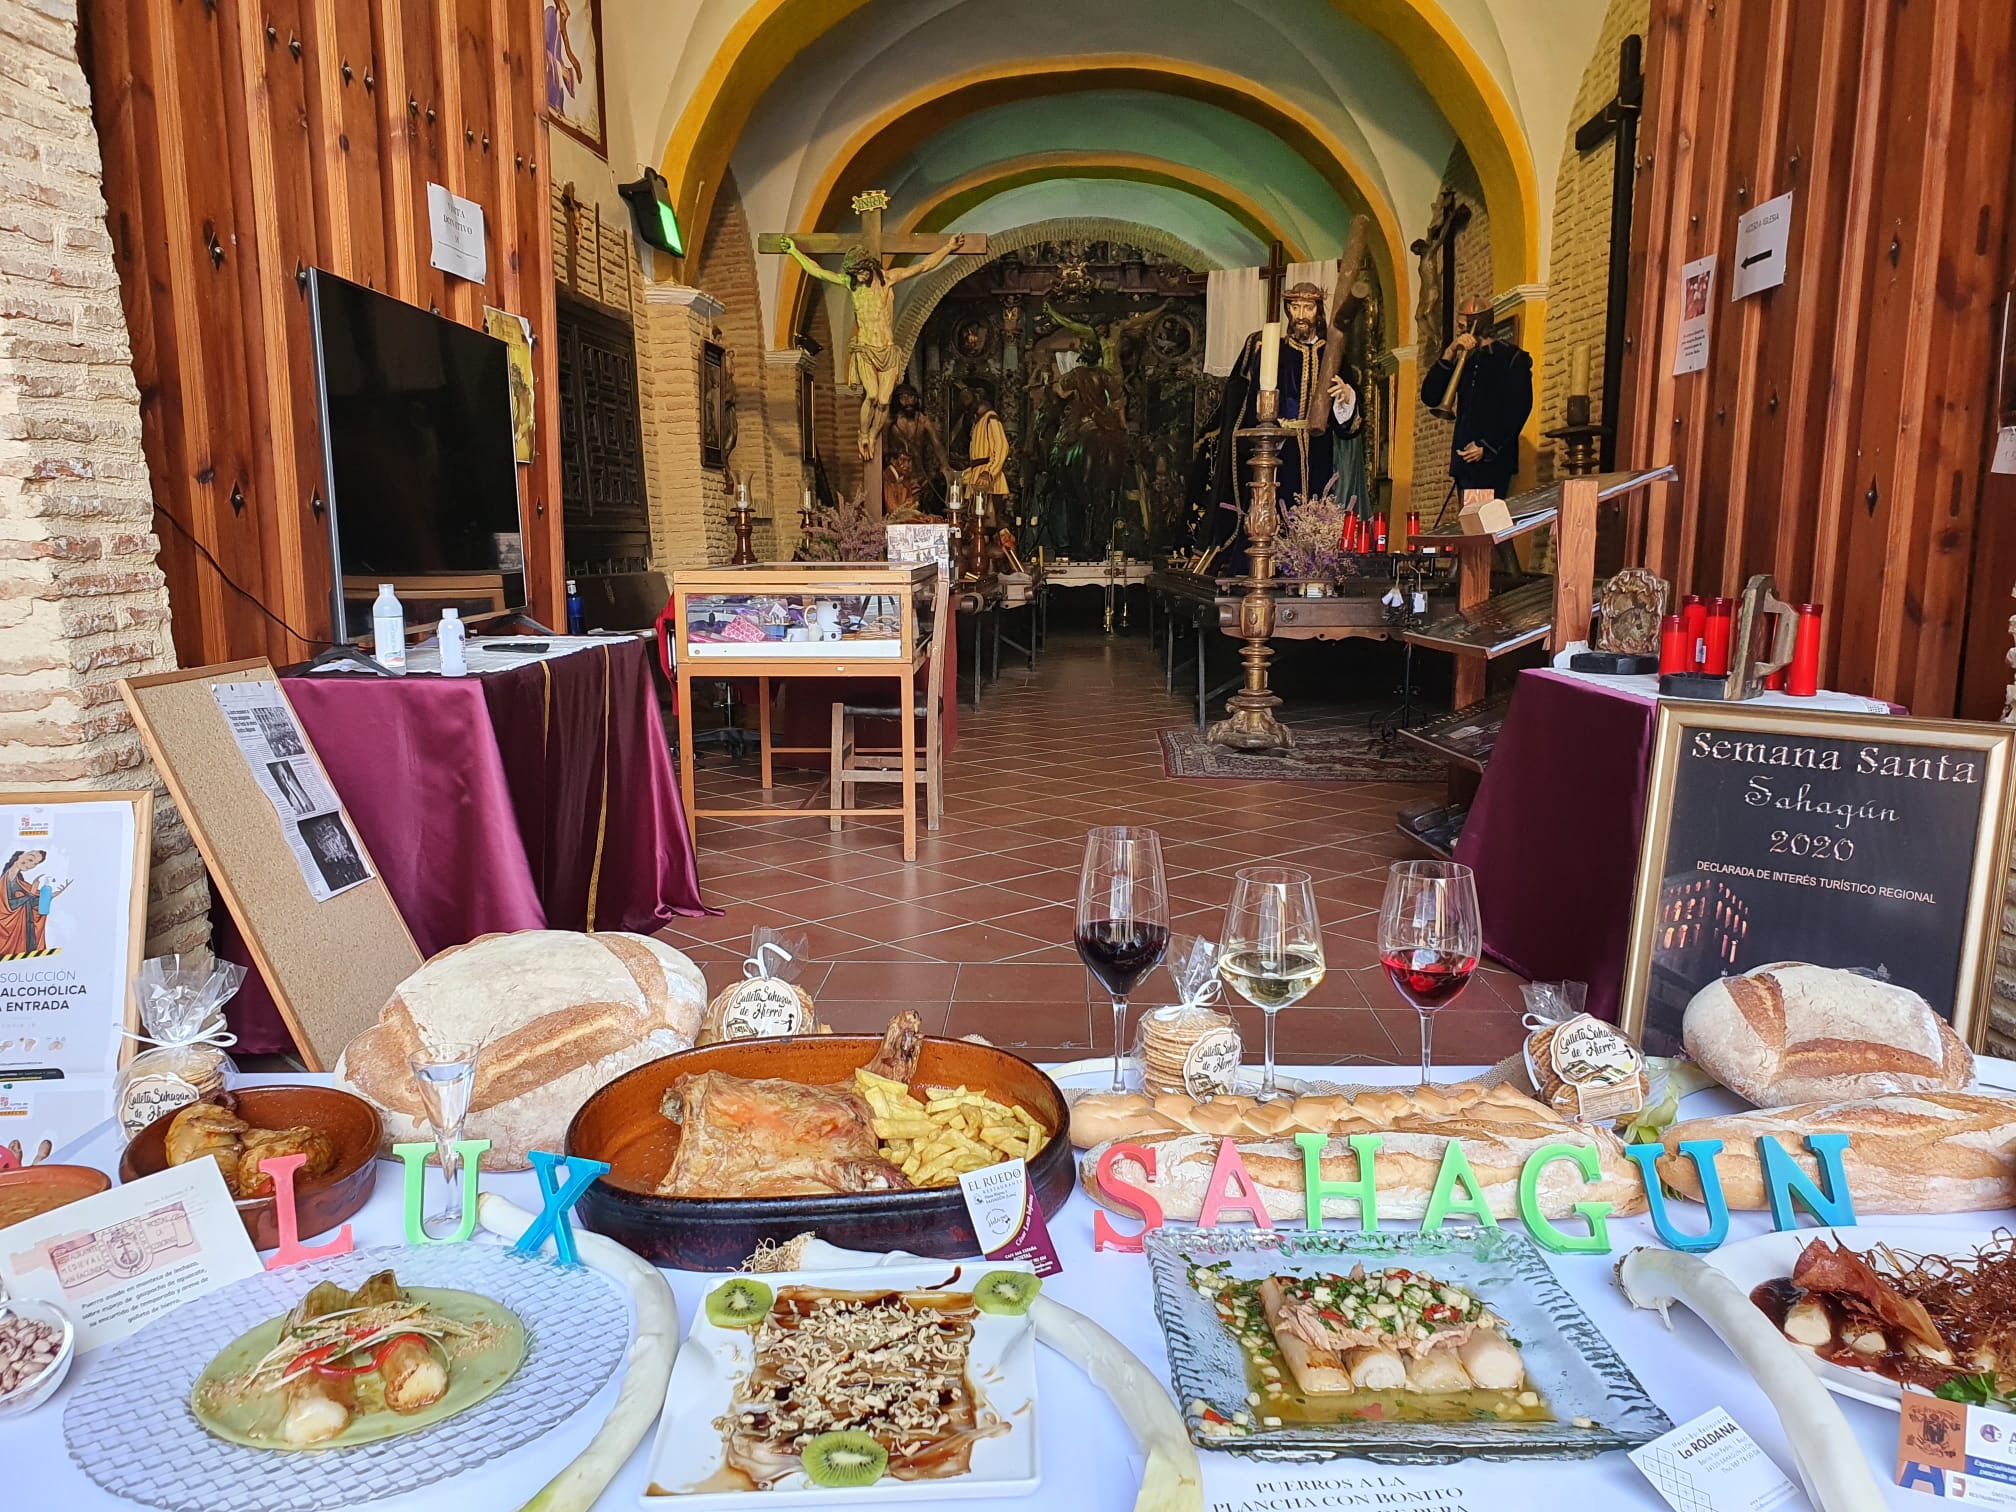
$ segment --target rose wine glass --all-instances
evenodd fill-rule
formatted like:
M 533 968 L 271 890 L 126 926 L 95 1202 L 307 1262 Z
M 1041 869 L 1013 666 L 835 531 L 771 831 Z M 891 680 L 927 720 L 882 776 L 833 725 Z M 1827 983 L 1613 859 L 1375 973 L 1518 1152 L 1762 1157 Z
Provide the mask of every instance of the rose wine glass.
M 1225 922 L 1218 967 L 1225 981 L 1250 1003 L 1262 1010 L 1264 1018 L 1264 1077 L 1258 1100 L 1266 1101 L 1280 1096 L 1276 1083 L 1275 1029 L 1277 1012 L 1301 1000 L 1323 980 L 1327 966 L 1310 873 L 1294 868 L 1257 867 L 1238 870 Z
M 1433 1014 L 1460 995 L 1477 966 L 1482 949 L 1481 923 L 1472 871 L 1464 865 L 1438 860 L 1394 862 L 1389 870 L 1381 911 L 1378 940 L 1381 962 L 1398 993 L 1416 1010 L 1421 1022 L 1421 1081 L 1424 1086 L 1431 1080 L 1431 1042 Z
M 1126 827 L 1093 828 L 1087 835 L 1076 912 L 1075 943 L 1082 961 L 1109 994 L 1115 1012 L 1113 1092 L 1123 1091 L 1124 1026 L 1129 993 L 1162 961 L 1169 944 L 1167 889 L 1158 833 L 1151 829 Z

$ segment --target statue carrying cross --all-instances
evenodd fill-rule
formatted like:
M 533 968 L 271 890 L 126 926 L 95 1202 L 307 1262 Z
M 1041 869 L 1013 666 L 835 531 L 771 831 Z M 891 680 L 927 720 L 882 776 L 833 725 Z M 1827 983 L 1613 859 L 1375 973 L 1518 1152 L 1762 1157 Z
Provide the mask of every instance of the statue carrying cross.
M 849 355 L 850 377 L 864 389 L 858 443 L 866 468 L 869 499 L 878 502 L 880 477 L 877 455 L 902 365 L 894 343 L 894 284 L 937 268 L 952 254 L 985 252 L 986 236 L 973 234 L 884 236 L 881 217 L 889 202 L 887 192 L 875 190 L 854 196 L 851 203 L 863 226 L 858 236 L 843 233 L 765 234 L 758 239 L 760 253 L 789 255 L 813 278 L 848 289 L 854 323 Z M 905 253 L 925 253 L 922 261 L 891 270 L 884 258 Z M 843 255 L 842 270 L 834 273 L 807 255 Z

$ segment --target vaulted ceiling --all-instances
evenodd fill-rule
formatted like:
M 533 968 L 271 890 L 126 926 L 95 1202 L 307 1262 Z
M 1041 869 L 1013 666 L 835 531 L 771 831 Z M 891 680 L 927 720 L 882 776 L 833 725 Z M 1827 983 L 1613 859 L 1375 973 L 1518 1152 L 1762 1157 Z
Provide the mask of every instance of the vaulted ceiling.
M 837 229 L 852 224 L 848 198 L 867 187 L 890 191 L 890 227 L 997 232 L 1034 221 L 1093 215 L 1154 225 L 1228 266 L 1260 261 L 1276 237 L 1296 256 L 1334 256 L 1354 214 L 1371 217 L 1373 254 L 1402 332 L 1415 272 L 1405 244 L 1425 226 L 1451 152 L 1460 142 L 1475 163 L 1491 214 L 1494 275 L 1500 289 L 1540 279 L 1553 177 L 1574 86 L 1589 56 L 1605 0 L 604 0 L 615 162 L 624 135 L 670 179 L 691 239 L 731 169 L 753 230 Z M 801 297 L 798 272 L 766 257 L 758 260 L 766 317 L 782 345 Z

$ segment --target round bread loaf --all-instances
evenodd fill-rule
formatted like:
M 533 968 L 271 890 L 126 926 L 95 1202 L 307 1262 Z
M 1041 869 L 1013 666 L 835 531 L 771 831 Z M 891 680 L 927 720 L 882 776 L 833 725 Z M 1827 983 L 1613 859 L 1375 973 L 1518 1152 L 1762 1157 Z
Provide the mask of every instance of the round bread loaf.
M 337 1084 L 372 1102 L 382 1114 L 386 1151 L 394 1143 L 432 1137 L 406 1058 L 431 1040 L 479 1041 L 483 1044 L 464 1137 L 492 1141 L 484 1163 L 492 1169 L 525 1169 L 530 1148 L 561 1152 L 567 1125 L 587 1097 L 617 1076 L 647 1061 L 691 1048 L 706 1001 L 705 977 L 685 955 L 662 942 L 633 934 L 527 931 L 485 936 L 437 954 L 399 986 L 374 1025 L 351 1042 L 334 1068 Z
M 1685 1049 L 1717 1081 L 1758 1107 L 1864 1099 L 1910 1093 L 1963 1091 L 1973 1083 L 1973 1058 L 1968 1048 L 1922 997 L 1906 988 L 1848 971 L 1800 963 L 1775 963 L 1707 985 L 1690 1000 L 1682 1020 Z

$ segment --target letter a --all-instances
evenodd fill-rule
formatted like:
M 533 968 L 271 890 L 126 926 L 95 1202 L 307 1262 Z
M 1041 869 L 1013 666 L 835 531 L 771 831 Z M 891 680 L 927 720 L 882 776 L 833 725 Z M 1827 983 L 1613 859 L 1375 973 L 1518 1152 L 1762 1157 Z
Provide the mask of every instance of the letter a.
M 1233 1139 L 1222 1138 L 1198 1221 L 1199 1228 L 1215 1226 L 1226 1211 L 1247 1213 L 1261 1229 L 1272 1229 L 1273 1223 Z
M 571 1210 L 594 1181 L 611 1169 L 609 1163 L 577 1157 L 570 1159 L 548 1152 L 534 1150 L 526 1152 L 535 1170 L 544 1201 L 543 1210 L 512 1247 L 518 1254 L 537 1255 L 549 1233 L 554 1240 L 556 1255 L 561 1264 L 580 1265 L 570 1220 Z M 563 1187 L 557 1173 L 564 1164 L 568 1178 Z
M 1793 1160 L 1775 1136 L 1761 1136 L 1757 1143 L 1774 1227 L 1782 1232 L 1798 1227 L 1794 1200 L 1807 1208 L 1822 1225 L 1833 1227 L 1854 1226 L 1857 1220 L 1841 1157 L 1851 1141 L 1846 1133 L 1805 1135 L 1806 1145 L 1815 1157 L 1827 1188 L 1825 1195 Z
M 1450 1211 L 1470 1213 L 1488 1228 L 1498 1228 L 1497 1219 L 1491 1212 L 1459 1139 L 1450 1138 L 1445 1145 L 1441 1165 L 1422 1220 L 1422 1233 L 1438 1233 Z M 1456 1189 L 1459 1181 L 1466 1195 L 1457 1196 Z
M 1699 1175 L 1704 1202 L 1709 1212 L 1709 1227 L 1700 1235 L 1683 1235 L 1672 1225 L 1656 1162 L 1667 1152 L 1661 1143 L 1627 1145 L 1624 1153 L 1639 1166 L 1649 1205 L 1649 1215 L 1659 1239 L 1670 1247 L 1685 1252 L 1706 1252 L 1719 1246 L 1726 1237 L 1729 1225 L 1729 1213 L 1715 1161 L 1724 1144 L 1721 1139 L 1681 1141 L 1677 1153 L 1694 1161 Z

